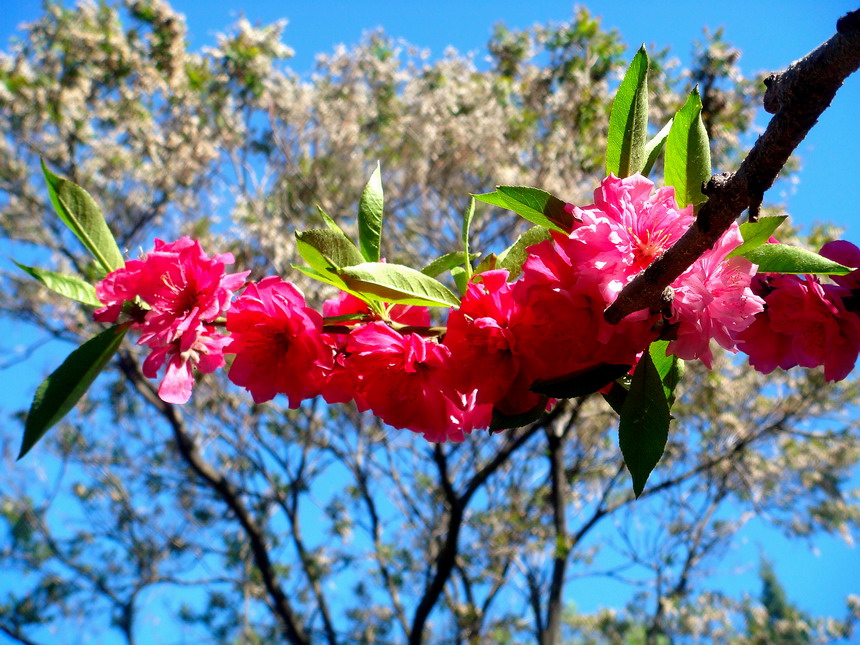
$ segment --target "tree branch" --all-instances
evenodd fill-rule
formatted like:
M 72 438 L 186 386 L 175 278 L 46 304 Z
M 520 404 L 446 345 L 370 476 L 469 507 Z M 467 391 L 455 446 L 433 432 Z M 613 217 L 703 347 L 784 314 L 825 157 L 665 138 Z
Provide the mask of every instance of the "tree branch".
M 623 288 L 616 300 L 605 312 L 606 321 L 616 324 L 629 314 L 656 304 L 663 291 L 715 243 L 748 206 L 751 217 L 755 218 L 764 192 L 771 187 L 790 156 L 829 105 L 845 79 L 860 67 L 860 9 L 848 14 L 838 21 L 836 35 L 780 74 L 770 76 L 765 82 L 767 89 L 764 99 L 764 108 L 774 116 L 736 172 L 713 176 L 702 190 L 709 198 L 699 212 L 696 221 L 681 239 Z
M 239 495 L 228 479 L 202 457 L 194 440 L 186 431 L 184 422 L 174 406 L 161 400 L 151 384 L 143 375 L 136 361 L 125 352 L 120 354 L 120 367 L 139 392 L 149 401 L 170 424 L 180 454 L 192 470 L 232 511 L 241 525 L 249 541 L 255 564 L 259 571 L 277 617 L 283 627 L 287 639 L 294 645 L 309 645 L 310 641 L 305 633 L 280 584 L 269 554 L 264 534 L 242 501 Z

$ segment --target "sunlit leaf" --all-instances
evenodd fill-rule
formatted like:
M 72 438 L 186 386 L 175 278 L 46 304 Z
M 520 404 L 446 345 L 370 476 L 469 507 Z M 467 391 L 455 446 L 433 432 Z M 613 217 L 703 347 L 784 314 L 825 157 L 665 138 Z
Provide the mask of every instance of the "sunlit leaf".
M 483 194 L 473 196 L 477 200 L 511 210 L 535 224 L 568 233 L 572 228 L 573 224 L 573 216 L 565 210 L 565 202 L 545 191 L 537 188 L 517 186 L 498 186 L 495 192 Z
M 852 272 L 852 269 L 805 249 L 783 244 L 764 244 L 746 252 L 742 255 L 758 266 L 758 272 L 767 273 L 811 274 L 834 275 L 845 275 Z
M 460 303 L 459 298 L 440 282 L 410 267 L 394 264 L 369 262 L 339 269 L 337 273 L 349 289 L 363 294 L 369 298 L 391 303 L 431 306 L 457 307 Z
M 363 191 L 360 199 L 358 221 L 360 247 L 363 258 L 369 262 L 377 262 L 380 258 L 380 249 L 383 214 L 383 194 L 380 165 L 377 161 L 377 165 Z
M 645 147 L 647 136 L 648 106 L 648 91 L 647 82 L 649 63 L 647 52 L 643 44 L 633 59 L 616 94 L 612 104 L 606 150 L 606 175 L 613 174 L 619 177 L 626 177 L 642 170 L 646 159 Z
M 51 290 L 63 296 L 94 307 L 103 307 L 102 303 L 98 300 L 94 287 L 80 278 L 28 266 L 15 262 L 17 266 Z
M 743 255 L 749 251 L 760 246 L 767 243 L 775 231 L 787 218 L 787 216 L 770 216 L 761 218 L 755 222 L 747 222 L 740 225 L 740 232 L 744 241 L 730 253 L 728 254 L 727 259 L 736 256 Z
M 700 187 L 711 177 L 711 166 L 708 136 L 701 116 L 702 104 L 698 88 L 694 88 L 684 105 L 674 117 L 666 143 L 664 173 L 666 185 L 674 187 L 678 205 L 683 208 L 689 204 L 699 204 L 707 200 Z
M 107 273 L 124 266 L 124 259 L 114 238 L 106 223 L 99 207 L 90 195 L 81 187 L 66 179 L 53 174 L 42 161 L 42 169 L 48 186 L 50 198 L 57 213 L 66 226 L 73 232 Z

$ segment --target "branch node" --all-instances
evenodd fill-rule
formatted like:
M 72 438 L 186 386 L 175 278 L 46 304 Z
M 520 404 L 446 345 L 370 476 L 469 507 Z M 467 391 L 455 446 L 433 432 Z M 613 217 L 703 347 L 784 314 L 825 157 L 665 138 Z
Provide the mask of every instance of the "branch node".
M 837 21 L 836 26 L 837 33 L 844 35 L 847 35 L 854 32 L 860 32 L 860 9 L 848 13 Z

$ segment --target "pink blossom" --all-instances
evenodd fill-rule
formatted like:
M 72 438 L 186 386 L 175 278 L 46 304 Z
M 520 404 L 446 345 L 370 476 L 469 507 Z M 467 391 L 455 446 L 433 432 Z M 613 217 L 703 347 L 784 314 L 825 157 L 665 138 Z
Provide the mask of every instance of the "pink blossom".
M 143 363 L 143 373 L 149 378 L 156 378 L 158 372 L 166 361 L 167 365 L 164 377 L 159 385 L 158 394 L 161 399 L 169 403 L 184 404 L 189 400 L 194 382 L 193 370 L 202 373 L 211 373 L 224 366 L 223 349 L 230 339 L 226 336 L 214 332 L 211 327 L 200 325 L 196 328 L 187 330 L 174 341 L 167 345 L 161 345 L 153 349 Z
M 137 344 L 146 345 L 152 350 L 144 365 L 146 375 L 153 378 L 163 364 L 168 363 L 166 374 L 159 388 L 159 395 L 167 402 L 183 403 L 188 400 L 193 382 L 192 368 L 206 374 L 223 365 L 221 350 L 227 338 L 215 333 L 209 324 L 224 313 L 235 290 L 241 287 L 248 272 L 225 274 L 225 265 L 234 262 L 230 253 L 210 257 L 203 252 L 198 241 L 185 236 L 171 244 L 156 239 L 154 250 L 139 260 L 130 260 L 125 266 L 111 273 L 96 286 L 96 294 L 105 306 L 94 313 L 94 319 L 103 322 L 116 322 L 126 302 L 142 301 L 143 306 L 137 304 L 131 313 L 134 322 L 133 328 L 142 332 Z
M 734 337 L 752 324 L 755 315 L 764 309 L 764 301 L 750 290 L 750 283 L 756 266 L 741 256 L 725 260 L 728 254 L 743 242 L 738 225 L 733 223 L 731 228 L 719 239 L 713 248 L 704 254 L 672 284 L 675 294 L 671 322 L 677 323 L 676 338 L 669 344 L 669 352 L 687 360 L 698 358 L 710 369 L 712 363 L 711 338 L 728 351 L 736 351 Z
M 568 238 L 560 235 L 529 248 L 530 255 L 523 267 L 523 278 L 515 284 L 514 297 L 518 306 L 518 313 L 510 323 L 523 368 L 533 380 L 557 378 L 587 369 L 601 363 L 631 365 L 636 355 L 657 336 L 651 329 L 658 318 L 645 311 L 637 312 L 627 317 L 619 325 L 608 325 L 602 313 L 615 297 L 613 293 L 604 289 L 605 277 L 589 263 L 576 260 L 583 242 L 575 237 L 583 228 L 577 228 Z
M 346 359 L 347 355 L 346 348 L 348 332 L 322 334 L 323 340 L 331 347 L 334 354 L 332 366 L 328 371 L 321 392 L 324 399 L 329 403 L 346 403 L 354 399 L 353 379 L 347 368 Z M 342 290 L 338 295 L 325 301 L 323 305 L 323 316 L 327 318 L 352 314 L 360 314 L 370 321 L 379 320 L 378 316 L 372 312 L 367 303 Z M 395 305 L 390 307 L 388 315 L 391 320 L 399 324 L 420 327 L 429 327 L 431 323 L 428 307 L 405 305 Z M 344 326 L 355 325 L 350 321 L 337 324 Z
M 332 367 L 332 351 L 321 339 L 322 317 L 306 305 L 303 295 L 297 288 L 275 276 L 270 276 L 255 284 L 250 284 L 227 312 L 227 329 L 231 333 L 230 342 L 224 352 L 236 355 L 228 375 L 232 382 L 247 389 L 257 403 L 270 400 L 280 393 L 288 396 L 290 408 L 297 408 L 304 399 L 319 395 L 326 371 Z
M 466 401 L 452 384 L 449 364 L 450 350 L 444 346 L 415 334 L 400 334 L 381 322 L 371 322 L 353 331 L 347 340 L 348 368 L 354 379 L 357 403 L 362 410 L 369 409 L 383 421 L 396 428 L 406 428 L 423 434 L 428 441 L 439 442 L 447 440 L 463 441 L 463 417 Z
M 594 205 L 583 208 L 570 206 L 569 211 L 582 222 L 570 235 L 571 240 L 577 242 L 569 244 L 567 251 L 573 261 L 582 265 L 580 273 L 592 269 L 600 279 L 601 288 L 606 299 L 611 300 L 630 279 L 649 265 L 685 233 L 694 220 L 692 204 L 680 210 L 675 200 L 674 187 L 665 187 L 654 191 L 654 184 L 643 176 L 637 174 L 621 179 L 610 174 L 594 192 Z
M 815 276 L 800 277 L 795 275 L 770 275 L 757 280 L 756 288 L 764 297 L 766 308 L 749 328 L 737 335 L 738 348 L 749 355 L 750 364 L 759 371 L 767 374 L 777 367 L 787 369 L 796 365 L 811 368 L 823 365 L 825 380 L 837 381 L 846 377 L 853 368 L 860 350 L 860 321 L 841 304 L 844 288 L 834 285 L 822 285 Z
M 461 391 L 468 392 L 478 388 L 477 400 L 483 403 L 493 403 L 508 391 L 519 371 L 520 362 L 516 350 L 516 342 L 509 322 L 517 314 L 518 306 L 512 295 L 512 286 L 507 282 L 508 272 L 504 270 L 495 270 L 476 275 L 470 283 L 458 309 L 450 310 L 444 344 L 450 349 L 453 361 L 457 366 L 455 377 Z

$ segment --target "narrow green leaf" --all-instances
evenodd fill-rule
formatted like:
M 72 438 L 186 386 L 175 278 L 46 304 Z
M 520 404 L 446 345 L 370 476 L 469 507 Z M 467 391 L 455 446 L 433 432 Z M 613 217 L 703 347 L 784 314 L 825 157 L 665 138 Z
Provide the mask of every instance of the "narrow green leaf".
M 606 152 L 606 175 L 613 174 L 623 178 L 642 170 L 646 161 L 645 144 L 647 138 L 648 96 L 647 80 L 649 65 L 647 52 L 643 44 L 634 57 L 614 98 L 611 110 Z
M 360 199 L 358 219 L 360 248 L 363 258 L 369 262 L 377 262 L 380 258 L 380 249 L 383 213 L 383 192 L 381 180 L 381 169 L 378 161 L 376 167 L 364 189 Z
M 343 231 L 339 226 L 326 212 L 320 205 L 316 205 L 317 209 L 324 223 L 329 230 L 335 231 L 345 235 Z
M 689 96 L 685 104 L 674 117 L 666 143 L 664 170 L 665 184 L 675 188 L 677 204 L 682 208 L 691 203 L 697 205 L 705 201 L 706 197 L 701 191 L 702 184 L 711 177 L 711 166 L 708 136 L 701 117 L 702 104 L 697 86 Z
M 436 259 L 422 269 L 421 273 L 430 277 L 435 277 L 458 266 L 464 266 L 470 263 L 464 260 L 465 255 L 463 251 L 459 251 L 446 254 Z M 479 254 L 472 254 L 471 259 L 477 258 Z
M 451 269 L 451 274 L 458 291 L 462 296 L 466 293 L 470 279 L 467 275 L 466 269 L 463 267 L 455 267 Z
M 525 426 L 539 419 L 545 413 L 549 398 L 541 397 L 538 403 L 531 409 L 523 413 L 514 415 L 509 415 L 502 413 L 496 409 L 493 410 L 491 424 L 489 428 L 490 432 L 496 432 L 507 429 L 511 429 Z
M 297 248 L 303 259 L 313 268 L 323 274 L 334 274 L 340 267 L 363 263 L 364 259 L 354 244 L 342 232 L 330 229 L 313 229 L 308 231 L 296 232 Z
M 666 354 L 669 341 L 653 341 L 649 347 L 649 352 L 652 360 L 664 386 L 664 392 L 670 408 L 674 401 L 674 390 L 684 372 L 684 362 L 676 356 Z
M 12 260 L 17 266 L 51 290 L 63 296 L 94 307 L 103 307 L 102 303 L 98 300 L 94 287 L 90 284 L 77 277 L 58 273 L 24 265 Z
M 463 219 L 461 235 L 464 252 L 464 267 L 467 283 L 471 276 L 473 271 L 471 263 L 470 246 L 469 242 L 470 234 L 470 228 L 471 222 L 474 216 L 475 208 L 475 197 L 470 197 L 469 205 Z
M 631 365 L 599 364 L 592 368 L 549 380 L 540 380 L 533 383 L 530 388 L 533 391 L 554 398 L 574 398 L 588 395 L 598 391 L 629 372 Z
M 651 172 L 656 161 L 664 147 L 666 141 L 668 137 L 673 121 L 671 118 L 668 123 L 656 134 L 654 138 L 645 145 L 645 164 L 641 171 L 642 175 L 647 177 Z
M 38 388 L 27 416 L 22 444 L 18 459 L 22 458 L 41 438 L 49 429 L 66 415 L 80 399 L 117 350 L 126 332 L 126 327 L 119 325 L 106 330 L 89 340 L 72 352 L 60 366 Z
M 573 216 L 565 210 L 565 202 L 547 192 L 537 188 L 517 186 L 498 186 L 495 192 L 483 194 L 472 195 L 477 200 L 511 210 L 527 220 L 544 227 L 554 229 L 562 232 L 569 233 L 573 225 Z
M 440 282 L 410 267 L 395 264 L 367 262 L 339 269 L 337 273 L 349 289 L 363 294 L 369 298 L 390 303 L 443 307 L 458 307 L 460 303 L 459 298 Z
M 758 272 L 769 273 L 840 275 L 851 273 L 853 269 L 844 266 L 808 250 L 784 244 L 765 244 L 744 253 L 743 257 L 758 265 Z
M 787 216 L 770 216 L 761 218 L 755 222 L 747 222 L 740 225 L 740 231 L 743 238 L 744 242 L 727 255 L 727 259 L 736 256 L 743 255 L 753 249 L 766 244 L 774 232 L 787 218 Z
M 73 232 L 107 273 L 124 266 L 124 260 L 115 240 L 105 221 L 100 209 L 94 200 L 84 189 L 70 181 L 51 173 L 42 160 L 42 168 L 48 186 L 50 198 L 57 213 L 66 226 Z
M 522 235 L 509 247 L 498 256 L 497 265 L 501 268 L 507 269 L 509 273 L 509 280 L 513 280 L 521 273 L 522 267 L 528 256 L 527 250 L 529 247 L 551 238 L 550 230 L 542 226 L 536 226 L 529 229 Z
M 619 428 L 619 445 L 627 467 L 632 477 L 634 492 L 637 498 L 642 492 L 650 474 L 662 456 L 668 436 L 670 413 L 663 382 L 656 368 L 649 352 L 644 352 L 634 372 L 629 391 L 623 403 Z

